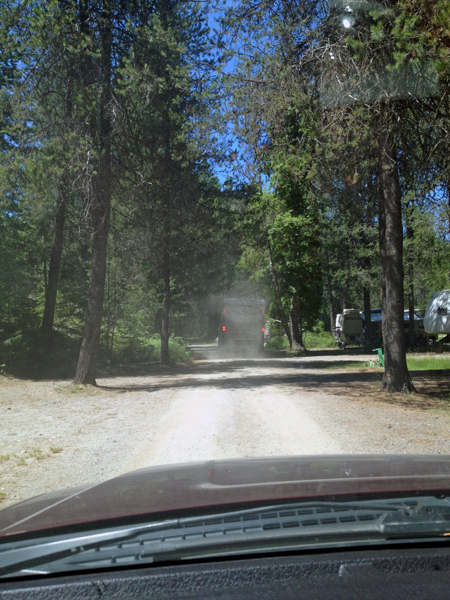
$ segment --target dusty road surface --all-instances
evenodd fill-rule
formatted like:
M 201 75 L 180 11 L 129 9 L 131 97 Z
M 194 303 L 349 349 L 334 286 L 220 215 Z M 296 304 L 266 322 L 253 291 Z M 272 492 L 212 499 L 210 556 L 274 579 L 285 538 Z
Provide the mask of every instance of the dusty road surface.
M 379 392 L 378 374 L 373 368 L 362 372 L 342 371 L 337 361 L 373 360 L 373 356 L 352 357 L 331 352 L 330 356 L 289 358 L 219 359 L 215 357 L 196 361 L 190 366 L 165 370 L 157 365 L 129 368 L 126 374 L 117 373 L 98 379 L 98 387 L 76 387 L 68 381 L 35 382 L 4 378 L 0 380 L 0 506 L 5 506 L 40 493 L 80 484 L 101 481 L 127 471 L 149 465 L 235 457 L 343 453 L 450 453 L 450 413 L 442 402 L 428 399 L 426 395 L 390 397 Z

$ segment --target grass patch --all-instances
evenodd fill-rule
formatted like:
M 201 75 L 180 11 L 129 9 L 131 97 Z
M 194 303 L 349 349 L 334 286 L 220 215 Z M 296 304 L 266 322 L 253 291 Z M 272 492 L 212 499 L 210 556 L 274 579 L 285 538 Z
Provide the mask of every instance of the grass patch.
M 6 497 L 7 496 L 6 493 L 0 490 L 0 501 L 4 500 Z
M 437 357 L 433 356 L 417 357 L 413 357 L 407 356 L 407 363 L 408 369 L 413 371 L 430 370 L 446 370 L 450 369 L 450 357 Z
M 4 455 L 0 455 L 0 464 L 4 462 L 5 462 L 10 459 L 10 454 L 2 454 Z
M 450 413 L 450 409 L 442 407 L 437 407 L 439 408 L 432 409 L 429 411 L 436 414 L 440 414 L 449 415 Z
M 441 357 L 427 356 L 421 357 L 407 356 L 407 366 L 410 371 L 421 371 L 444 370 L 450 370 L 450 357 Z M 359 361 L 337 361 L 333 362 L 329 362 L 327 366 L 322 368 L 329 370 L 333 370 L 337 369 L 348 370 L 360 369 L 373 367 L 375 365 Z M 374 359 L 370 362 L 374 363 L 377 362 L 374 355 Z M 380 368 L 380 372 L 384 371 Z
M 361 369 L 374 368 L 369 365 L 363 361 L 338 361 L 328 362 L 323 362 L 323 366 L 319 367 L 328 370 L 334 370 L 338 369 L 345 370 L 350 370 Z
M 74 386 L 70 386 L 70 392 L 73 393 L 79 393 L 84 390 L 84 386 L 82 385 L 72 385 Z
M 44 454 L 41 449 L 37 448 L 33 448 L 32 450 L 28 451 L 28 457 L 33 458 L 34 458 L 37 460 L 42 460 L 48 456 Z
M 62 452 L 63 449 L 60 447 L 55 446 L 51 446 L 50 448 L 50 452 L 56 454 Z

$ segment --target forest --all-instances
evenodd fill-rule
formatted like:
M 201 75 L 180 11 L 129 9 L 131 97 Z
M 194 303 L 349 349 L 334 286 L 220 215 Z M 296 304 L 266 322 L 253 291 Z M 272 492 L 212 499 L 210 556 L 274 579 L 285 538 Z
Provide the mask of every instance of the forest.
M 184 348 L 184 340 L 215 340 L 221 299 L 228 293 L 253 294 L 268 299 L 268 316 L 279 324 L 293 350 L 304 351 L 304 334 L 322 323 L 331 331 L 337 313 L 350 306 L 370 314 L 371 308 L 382 308 L 385 363 L 383 387 L 388 390 L 414 389 L 406 364 L 403 311 L 425 308 L 432 292 L 450 287 L 450 6 L 446 0 L 193 0 L 5 0 L 0 7 L 0 369 L 7 373 L 37 375 L 57 370 L 80 384 L 95 384 L 98 365 L 146 361 L 149 343 L 158 345 L 158 358 L 168 366 Z M 364 343 L 371 350 L 370 325 Z

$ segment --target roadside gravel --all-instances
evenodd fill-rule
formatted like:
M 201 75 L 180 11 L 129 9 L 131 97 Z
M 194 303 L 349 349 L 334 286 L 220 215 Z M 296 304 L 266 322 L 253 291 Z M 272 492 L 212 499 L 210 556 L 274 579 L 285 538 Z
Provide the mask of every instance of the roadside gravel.
M 339 377 L 332 370 L 317 368 L 313 361 L 302 358 L 270 359 L 197 361 L 192 367 L 128 376 L 111 376 L 98 380 L 99 387 L 75 387 L 69 381 L 34 382 L 2 378 L 0 382 L 0 507 L 55 489 L 101 481 L 132 469 L 157 464 L 237 457 L 306 454 L 352 453 L 450 453 L 450 413 L 440 409 L 420 410 L 406 404 L 391 404 L 376 394 L 345 394 L 345 384 L 333 384 Z M 321 356 L 321 365 L 329 359 Z

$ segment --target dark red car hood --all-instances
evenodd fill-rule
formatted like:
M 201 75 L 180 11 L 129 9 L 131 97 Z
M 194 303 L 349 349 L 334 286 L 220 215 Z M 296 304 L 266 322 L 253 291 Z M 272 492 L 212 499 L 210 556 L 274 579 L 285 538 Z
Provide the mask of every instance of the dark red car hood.
M 410 455 L 406 456 L 388 455 L 348 455 L 344 456 L 318 456 L 227 460 L 192 463 L 147 468 L 125 474 L 102 483 L 61 490 L 35 497 L 0 511 L 0 540 L 6 536 L 64 528 L 88 528 L 94 524 L 103 526 L 124 520 L 136 522 L 144 517 L 149 520 L 208 512 L 233 507 L 247 508 L 262 503 L 268 504 L 312 498 L 371 497 L 395 493 L 412 495 L 438 491 L 450 490 L 450 456 Z

